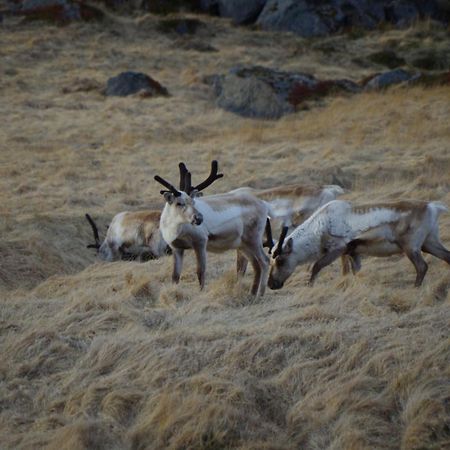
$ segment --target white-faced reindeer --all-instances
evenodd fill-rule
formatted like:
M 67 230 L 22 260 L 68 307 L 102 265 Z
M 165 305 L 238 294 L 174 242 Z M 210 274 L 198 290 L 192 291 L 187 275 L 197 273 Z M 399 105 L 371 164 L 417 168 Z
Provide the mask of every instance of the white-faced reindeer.
M 205 181 L 194 187 L 191 186 L 191 176 L 183 164 L 180 164 L 180 173 L 184 173 L 183 187 L 179 190 L 159 176 L 155 176 L 155 180 L 164 186 L 169 191 L 161 191 L 164 195 L 166 203 L 161 216 L 160 229 L 163 237 L 173 251 L 174 261 L 172 280 L 177 283 L 181 273 L 184 249 L 194 249 L 197 261 L 197 274 L 201 290 L 205 285 L 206 251 L 221 252 L 232 249 L 238 249 L 249 259 L 253 267 L 255 274 L 251 292 L 258 297 L 263 295 L 267 279 L 269 264 L 262 245 L 264 232 L 269 210 L 268 205 L 263 201 L 245 193 L 228 193 L 203 197 L 199 197 L 198 193 L 224 175 L 217 173 L 217 161 L 213 161 L 211 167 L 211 173 Z
M 422 256 L 421 251 L 434 255 L 450 264 L 450 253 L 439 240 L 438 219 L 440 214 L 449 209 L 440 202 L 410 201 L 354 206 L 348 201 L 334 200 L 317 211 L 286 238 L 287 228 L 283 229 L 278 244 L 271 257 L 271 266 L 268 284 L 271 289 L 280 289 L 298 265 L 314 261 L 309 283 L 312 284 L 319 271 L 342 255 L 350 255 L 354 274 L 360 269 L 360 256 L 389 256 L 397 254 L 405 254 L 413 264 L 416 270 L 415 287 L 421 286 L 428 267 Z
M 151 259 L 156 259 L 170 252 L 170 249 L 160 233 L 159 226 L 161 212 L 154 210 L 145 210 L 133 212 L 127 211 L 116 214 L 110 224 L 104 241 L 100 245 L 100 240 L 97 226 L 91 217 L 87 214 L 85 215 L 93 230 L 95 243 L 87 246 L 89 248 L 96 248 L 100 259 L 107 261 L 115 261 L 123 259 L 137 259 L 144 261 Z

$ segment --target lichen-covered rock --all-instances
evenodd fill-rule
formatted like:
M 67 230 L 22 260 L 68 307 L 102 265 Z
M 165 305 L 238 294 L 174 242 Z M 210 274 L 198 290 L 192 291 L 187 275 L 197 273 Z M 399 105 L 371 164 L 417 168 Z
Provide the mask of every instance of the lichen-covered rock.
M 217 99 L 217 105 L 224 109 L 246 117 L 269 119 L 276 119 L 287 113 L 294 112 L 298 106 L 308 100 L 313 100 L 339 92 L 358 92 L 361 87 L 349 80 L 318 80 L 309 74 L 280 71 L 258 66 L 238 67 L 231 69 L 227 75 L 214 75 L 205 78 L 205 82 L 213 86 Z
M 123 72 L 115 77 L 110 78 L 107 82 L 107 85 L 105 93 L 108 96 L 125 96 L 137 93 L 140 93 L 147 97 L 156 96 L 167 96 L 168 93 L 167 89 L 147 75 L 142 73 L 134 72 Z
M 220 94 L 217 100 L 217 105 L 225 110 L 247 117 L 269 119 L 278 119 L 284 114 L 293 111 L 293 107 L 281 100 L 269 85 L 253 76 L 246 78 L 239 77 L 231 74 L 225 77 L 221 86 Z

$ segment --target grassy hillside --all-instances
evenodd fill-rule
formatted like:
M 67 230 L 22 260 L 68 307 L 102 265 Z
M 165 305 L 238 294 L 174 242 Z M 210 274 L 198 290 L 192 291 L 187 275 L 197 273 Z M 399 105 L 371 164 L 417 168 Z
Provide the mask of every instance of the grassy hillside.
M 223 73 L 238 63 L 309 72 L 322 78 L 346 77 L 357 81 L 384 68 L 367 56 L 390 47 L 407 61 L 418 52 L 444 53 L 450 46 L 448 31 L 426 23 L 404 30 L 385 30 L 313 40 L 232 27 L 225 21 L 206 17 L 199 37 L 218 49 L 217 53 L 183 49 L 183 38 L 159 32 L 155 17 L 147 16 L 136 20 L 113 18 L 102 24 L 75 24 L 63 27 L 34 23 L 19 25 L 8 19 L 0 31 L 0 257 L 0 449 L 316 449 L 442 449 L 450 446 L 450 266 L 426 255 L 430 267 L 422 289 L 413 289 L 414 267 L 404 258 L 366 259 L 358 276 L 341 277 L 338 263 L 324 270 L 313 288 L 306 287 L 307 269 L 300 267 L 281 291 L 268 291 L 258 303 L 248 296 L 252 273 L 239 284 L 235 282 L 235 252 L 208 256 L 207 289 L 199 292 L 192 254 L 187 253 L 180 285 L 170 284 L 171 258 L 147 262 L 97 263 L 91 250 L 84 248 L 93 238 L 83 213 L 90 212 L 104 226 L 120 210 L 162 207 L 155 173 L 176 181 L 178 161 L 186 161 L 196 181 L 208 173 L 210 160 L 217 157 L 225 177 L 207 189 L 212 194 L 245 185 L 263 187 L 292 182 L 339 183 L 349 190 L 345 198 L 356 201 L 411 199 L 440 200 L 450 206 L 450 90 L 448 86 L 398 88 L 344 97 L 329 98 L 275 122 L 245 119 L 216 108 L 212 91 L 201 80 L 206 74 Z M 168 88 L 170 98 L 104 97 L 101 92 L 108 78 L 124 70 L 144 71 Z M 450 248 L 450 213 L 440 217 L 442 241 Z

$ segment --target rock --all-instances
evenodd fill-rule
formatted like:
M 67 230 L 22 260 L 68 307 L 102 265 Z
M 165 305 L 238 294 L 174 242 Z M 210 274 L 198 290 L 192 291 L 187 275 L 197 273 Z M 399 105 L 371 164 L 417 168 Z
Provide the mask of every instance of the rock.
M 139 92 L 143 97 L 164 96 L 169 96 L 167 89 L 147 75 L 135 72 L 123 72 L 115 77 L 110 78 L 107 82 L 107 85 L 105 95 L 110 96 L 125 96 L 137 93 Z
M 264 29 L 279 31 L 290 31 L 304 37 L 322 36 L 327 34 L 330 30 L 325 24 L 317 12 L 311 8 L 306 0 L 268 0 L 263 9 L 256 23 Z
M 217 0 L 219 16 L 231 18 L 235 24 L 247 24 L 254 23 L 263 9 L 267 1 L 267 0 Z
M 226 110 L 240 115 L 245 117 L 269 119 L 278 119 L 284 114 L 293 111 L 293 107 L 291 107 L 280 99 L 269 85 L 253 76 L 247 78 L 243 78 L 235 75 L 228 75 L 224 79 L 221 85 L 220 94 L 217 100 L 217 105 Z
M 386 72 L 376 75 L 369 80 L 365 85 L 365 90 L 383 89 L 395 84 L 413 80 L 419 76 L 418 74 L 412 74 L 402 69 L 396 69 L 391 71 Z
M 318 80 L 309 74 L 280 71 L 259 66 L 239 67 L 231 69 L 227 75 L 214 75 L 204 78 L 205 83 L 212 85 L 217 98 L 217 105 L 224 109 L 246 117 L 269 119 L 276 119 L 287 113 L 294 112 L 298 106 L 307 100 L 312 100 L 340 92 L 359 92 L 361 87 L 349 80 Z

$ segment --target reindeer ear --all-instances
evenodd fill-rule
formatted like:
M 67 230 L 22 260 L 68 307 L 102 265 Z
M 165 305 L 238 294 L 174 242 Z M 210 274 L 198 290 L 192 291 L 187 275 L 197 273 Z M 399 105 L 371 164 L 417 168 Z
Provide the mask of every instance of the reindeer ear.
M 164 198 L 166 202 L 170 205 L 173 203 L 174 198 L 174 194 L 170 192 L 164 192 Z
M 292 252 L 293 248 L 293 239 L 291 238 L 290 237 L 286 243 L 285 247 L 283 249 L 283 253 L 288 254 L 290 254 Z

